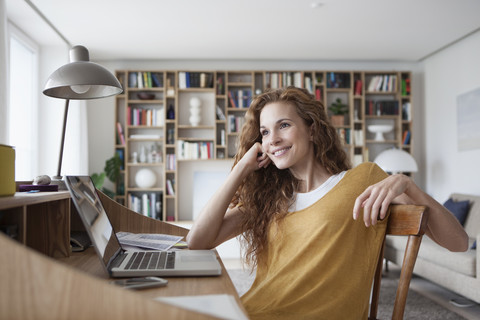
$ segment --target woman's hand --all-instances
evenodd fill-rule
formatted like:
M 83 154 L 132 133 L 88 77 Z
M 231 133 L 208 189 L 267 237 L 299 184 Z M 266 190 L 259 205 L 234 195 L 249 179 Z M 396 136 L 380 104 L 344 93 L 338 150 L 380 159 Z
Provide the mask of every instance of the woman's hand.
M 364 212 L 363 219 L 366 226 L 375 225 L 378 218 L 383 219 L 385 218 L 389 205 L 395 201 L 395 203 L 407 203 L 408 196 L 404 195 L 411 182 L 410 178 L 402 174 L 395 174 L 397 175 L 392 175 L 377 183 L 368 187 L 356 200 L 353 211 L 353 217 L 355 220 L 359 217 L 359 213 L 362 207 Z M 403 198 L 399 199 L 400 195 Z
M 261 144 L 257 141 L 247 152 L 238 163 L 246 169 L 249 169 L 253 171 L 257 170 L 261 168 L 266 168 L 271 163 L 271 159 L 263 151 Z

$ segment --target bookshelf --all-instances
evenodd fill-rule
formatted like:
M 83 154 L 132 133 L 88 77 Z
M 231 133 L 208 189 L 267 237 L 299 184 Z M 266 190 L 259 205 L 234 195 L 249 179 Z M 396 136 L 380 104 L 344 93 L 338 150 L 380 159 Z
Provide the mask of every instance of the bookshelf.
M 179 221 L 179 201 L 191 201 L 191 199 L 181 199 L 177 191 L 182 186 L 177 185 L 183 163 L 214 160 L 232 160 L 236 151 L 236 142 L 247 108 L 254 97 L 267 89 L 293 85 L 305 88 L 325 105 L 327 113 L 331 117 L 330 105 L 338 99 L 349 108 L 341 122 L 335 126 L 343 141 L 344 148 L 354 166 L 365 161 L 373 161 L 380 152 L 388 148 L 397 147 L 411 153 L 413 138 L 412 132 L 411 75 L 409 71 L 356 71 L 334 70 L 261 71 L 221 70 L 119 70 L 115 73 L 125 88 L 124 93 L 116 97 L 115 118 L 116 150 L 124 160 L 121 180 L 117 186 L 116 200 L 138 212 L 165 221 Z M 378 140 L 376 134 L 369 129 L 380 126 L 392 129 L 383 134 L 384 140 Z

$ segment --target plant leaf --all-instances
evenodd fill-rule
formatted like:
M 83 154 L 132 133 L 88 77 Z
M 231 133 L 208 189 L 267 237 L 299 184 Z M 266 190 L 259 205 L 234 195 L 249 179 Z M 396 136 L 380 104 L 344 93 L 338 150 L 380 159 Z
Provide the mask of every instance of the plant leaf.
M 106 175 L 111 182 L 115 183 L 118 181 L 120 174 L 121 160 L 118 154 L 116 152 L 115 155 L 111 158 L 107 160 L 105 166 L 104 170 L 106 174 Z
M 103 172 L 99 174 L 96 173 L 92 174 L 92 176 L 91 177 L 96 188 L 100 190 L 102 188 L 104 183 L 105 177 L 106 176 L 104 172 Z

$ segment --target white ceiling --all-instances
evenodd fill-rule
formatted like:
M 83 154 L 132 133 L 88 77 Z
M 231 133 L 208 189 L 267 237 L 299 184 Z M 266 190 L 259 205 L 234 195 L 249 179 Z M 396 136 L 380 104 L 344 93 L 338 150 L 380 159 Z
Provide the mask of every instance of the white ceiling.
M 480 25 L 480 0 L 239 0 L 81 0 L 30 0 L 40 10 L 72 45 L 81 44 L 89 48 L 91 60 L 134 59 L 256 59 L 321 60 L 382 60 L 417 61 L 479 29 Z M 57 45 L 63 42 L 28 4 L 26 0 L 6 0 L 8 19 L 42 45 Z M 312 3 L 320 4 L 313 8 Z

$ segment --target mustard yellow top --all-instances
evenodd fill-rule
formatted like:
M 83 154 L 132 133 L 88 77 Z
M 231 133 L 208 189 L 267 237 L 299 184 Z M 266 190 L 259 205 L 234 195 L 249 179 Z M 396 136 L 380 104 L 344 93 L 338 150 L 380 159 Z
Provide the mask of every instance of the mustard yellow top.
M 365 227 L 363 219 L 353 220 L 353 208 L 355 200 L 368 186 L 384 179 L 388 175 L 374 163 L 364 163 L 351 170 L 323 197 L 306 209 L 290 213 L 278 224 L 272 224 L 269 229 L 267 250 L 258 258 L 256 278 L 250 290 L 242 296 L 242 301 L 251 319 L 367 319 L 368 315 L 370 292 L 378 256 L 385 232 L 386 219 L 369 228 Z

